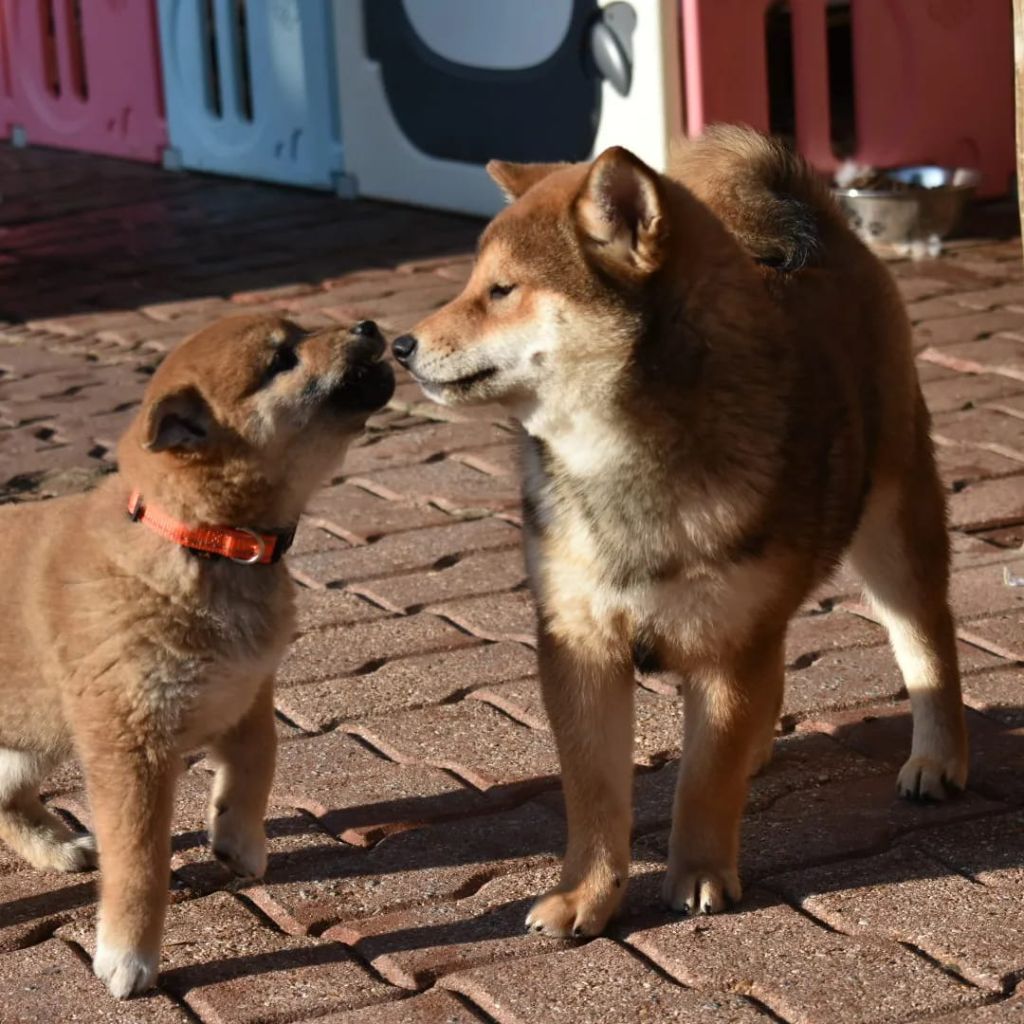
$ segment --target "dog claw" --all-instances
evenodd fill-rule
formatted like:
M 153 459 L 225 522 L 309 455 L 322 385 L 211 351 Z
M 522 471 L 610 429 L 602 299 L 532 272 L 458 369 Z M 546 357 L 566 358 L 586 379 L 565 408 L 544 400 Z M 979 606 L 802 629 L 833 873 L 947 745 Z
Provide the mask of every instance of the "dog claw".
M 734 871 L 694 870 L 674 871 L 670 869 L 665 881 L 663 892 L 664 899 L 671 909 L 686 916 L 708 915 L 720 912 L 740 899 L 741 888 Z
M 582 938 L 600 934 L 608 920 L 617 908 L 621 894 L 621 889 L 610 888 L 604 899 L 585 899 L 579 889 L 564 892 L 554 891 L 538 899 L 527 916 L 527 927 L 535 933 L 558 938 Z

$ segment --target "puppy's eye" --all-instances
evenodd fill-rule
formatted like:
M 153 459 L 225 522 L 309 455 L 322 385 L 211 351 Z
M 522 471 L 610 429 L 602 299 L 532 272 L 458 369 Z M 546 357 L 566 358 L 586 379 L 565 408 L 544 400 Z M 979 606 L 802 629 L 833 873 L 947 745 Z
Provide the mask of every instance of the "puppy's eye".
M 285 344 L 276 349 L 265 374 L 265 379 L 270 380 L 279 374 L 287 372 L 295 368 L 299 361 L 297 354 L 294 348 Z
M 495 284 L 490 289 L 489 294 L 489 298 L 493 301 L 499 300 L 507 296 L 516 289 L 516 285 L 512 284 L 507 285 Z

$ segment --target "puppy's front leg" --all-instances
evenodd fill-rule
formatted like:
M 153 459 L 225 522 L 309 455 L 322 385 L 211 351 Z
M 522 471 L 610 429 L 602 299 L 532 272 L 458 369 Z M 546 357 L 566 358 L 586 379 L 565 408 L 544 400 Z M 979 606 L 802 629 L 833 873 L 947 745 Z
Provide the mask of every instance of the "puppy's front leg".
M 240 877 L 257 878 L 264 874 L 267 860 L 264 819 L 274 773 L 276 746 L 273 700 L 273 681 L 269 678 L 261 687 L 252 707 L 238 723 L 215 741 L 210 750 L 211 759 L 218 765 L 210 808 L 210 832 L 212 849 L 218 860 Z
M 716 913 L 725 907 L 727 900 L 737 901 L 742 893 L 738 875 L 739 829 L 751 771 L 764 759 L 765 739 L 773 729 L 781 701 L 784 678 L 783 639 L 779 638 L 692 674 L 685 696 L 685 734 L 669 844 L 669 861 L 664 892 L 665 899 L 673 909 L 691 913 Z
M 633 717 L 633 690 L 632 665 L 625 651 L 616 656 L 604 643 L 571 642 L 557 639 L 542 628 L 538 652 L 543 694 L 559 753 L 568 822 L 568 843 L 560 885 L 537 901 L 527 917 L 527 927 L 552 936 L 599 935 L 623 898 L 627 881 L 630 855 Z
M 168 894 L 170 867 L 170 834 L 174 787 L 181 761 L 143 742 L 134 747 L 120 746 L 120 738 L 93 737 L 79 741 L 99 849 L 101 874 L 99 918 L 94 969 L 115 997 L 123 998 L 151 987 L 156 978 Z

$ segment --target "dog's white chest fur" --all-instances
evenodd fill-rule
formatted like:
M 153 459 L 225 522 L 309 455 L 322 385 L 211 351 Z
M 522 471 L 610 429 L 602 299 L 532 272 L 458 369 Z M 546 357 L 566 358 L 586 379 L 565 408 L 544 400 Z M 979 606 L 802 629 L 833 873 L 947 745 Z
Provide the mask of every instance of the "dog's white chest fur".
M 613 430 L 605 429 L 585 442 L 578 430 L 559 436 L 552 448 L 562 464 L 590 494 L 591 505 L 576 501 L 572 492 L 555 488 L 536 448 L 527 447 L 524 460 L 525 491 L 536 510 L 536 536 L 526 533 L 526 563 L 541 605 L 557 608 L 567 629 L 586 632 L 601 623 L 627 623 L 632 630 L 660 637 L 686 651 L 710 650 L 730 640 L 738 642 L 746 635 L 756 613 L 770 598 L 777 570 L 762 558 L 715 562 L 699 555 L 699 538 L 711 527 L 733 525 L 739 504 L 726 494 L 688 511 L 673 504 L 672 492 L 662 494 L 660 503 L 640 494 L 644 481 L 631 480 L 629 450 Z
M 675 641 L 682 648 L 696 651 L 721 645 L 726 638 L 736 643 L 746 637 L 758 610 L 766 605 L 773 585 L 774 569 L 763 562 L 745 562 L 721 568 L 714 575 L 681 573 L 676 577 L 623 595 L 625 603 L 649 631 Z
M 764 607 L 773 586 L 774 568 L 767 563 L 752 561 L 725 566 L 713 573 L 682 570 L 669 578 L 624 586 L 609 583 L 598 558 L 579 557 L 579 550 L 574 558 L 558 555 L 543 562 L 535 553 L 529 560 L 535 569 L 533 578 L 542 604 L 558 608 L 561 617 L 572 616 L 577 621 L 565 624 L 573 631 L 590 632 L 597 623 L 627 622 L 633 631 L 660 638 L 684 651 L 696 653 L 717 648 L 725 642 L 741 642 L 752 625 L 757 609 Z

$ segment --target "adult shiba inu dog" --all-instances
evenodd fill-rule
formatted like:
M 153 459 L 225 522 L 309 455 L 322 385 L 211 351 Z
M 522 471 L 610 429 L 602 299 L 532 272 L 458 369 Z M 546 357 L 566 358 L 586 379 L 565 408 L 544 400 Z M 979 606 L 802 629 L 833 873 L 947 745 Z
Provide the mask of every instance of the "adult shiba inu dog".
M 281 560 L 309 496 L 338 463 L 370 413 L 388 401 L 394 389 L 393 373 L 381 360 L 386 344 L 373 322 L 309 334 L 280 317 L 246 317 L 223 320 L 187 340 L 164 361 L 149 384 L 141 409 L 118 447 L 119 471 L 90 493 L 0 509 L 0 563 L 6 573 L 0 607 L 0 838 L 39 869 L 71 871 L 93 866 L 98 845 L 101 887 L 95 971 L 115 996 L 125 997 L 155 981 L 168 889 L 173 795 L 184 752 L 206 747 L 217 766 L 209 815 L 214 854 L 240 876 L 260 876 L 267 864 L 263 819 L 275 764 L 272 676 L 293 633 L 292 584 Z M 97 837 L 75 835 L 39 801 L 39 784 L 51 766 L 74 752 L 82 762 Z
M 848 230 L 825 187 L 799 159 L 752 131 L 724 126 L 680 148 L 669 175 L 656 173 L 627 151 L 614 147 L 586 165 L 488 165 L 512 203 L 484 231 L 474 271 L 461 295 L 394 342 L 394 352 L 435 401 L 453 406 L 500 400 L 525 426 L 524 527 L 527 560 L 538 609 L 540 674 L 562 767 L 569 836 L 561 883 L 532 907 L 527 926 L 553 936 L 599 933 L 622 899 L 629 864 L 634 645 L 641 644 L 686 679 L 684 740 L 664 894 L 674 909 L 713 912 L 739 897 L 738 834 L 748 777 L 768 758 L 782 698 L 786 623 L 847 551 L 887 629 L 912 702 L 914 743 L 897 785 L 906 796 L 940 799 L 966 782 L 967 753 L 953 625 L 947 601 L 948 547 L 943 500 L 901 300 L 887 272 Z

